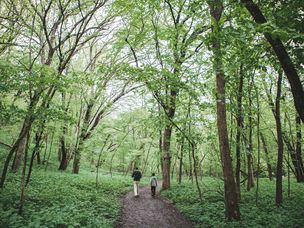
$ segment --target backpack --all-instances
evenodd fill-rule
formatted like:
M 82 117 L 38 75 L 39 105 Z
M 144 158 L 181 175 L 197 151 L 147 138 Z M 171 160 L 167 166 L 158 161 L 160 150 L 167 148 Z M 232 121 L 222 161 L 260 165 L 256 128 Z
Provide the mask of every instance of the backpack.
M 157 186 L 157 182 L 156 177 L 152 177 L 151 180 L 151 186 Z
M 135 181 L 139 181 L 141 178 L 141 172 L 137 170 L 135 171 L 134 171 L 132 176 L 134 180 Z

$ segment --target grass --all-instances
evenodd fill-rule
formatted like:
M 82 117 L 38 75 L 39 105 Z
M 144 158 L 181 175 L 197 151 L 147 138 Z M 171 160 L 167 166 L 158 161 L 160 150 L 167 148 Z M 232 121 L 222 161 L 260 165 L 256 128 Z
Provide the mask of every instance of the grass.
M 83 170 L 80 175 L 73 175 L 69 172 L 45 171 L 35 167 L 30 184 L 26 191 L 26 198 L 23 216 L 17 214 L 19 204 L 20 186 L 20 175 L 9 174 L 5 187 L 0 193 L 0 227 L 115 227 L 121 209 L 120 200 L 122 194 L 132 189 L 132 181 L 130 176 L 123 176 L 115 174 L 111 179 L 110 175 L 100 174 L 99 186 L 95 187 L 95 173 Z M 203 202 L 199 201 L 195 185 L 186 180 L 180 185 L 173 181 L 170 190 L 162 191 L 162 195 L 169 199 L 187 217 L 198 227 L 303 227 L 304 221 L 304 184 L 299 184 L 292 180 L 290 197 L 287 197 L 287 180 L 284 181 L 284 207 L 278 208 L 274 205 L 275 189 L 275 181 L 271 182 L 266 179 L 260 179 L 259 207 L 255 206 L 255 189 L 249 192 L 242 188 L 241 213 L 242 221 L 227 222 L 224 215 L 223 182 L 216 178 L 205 177 L 202 184 L 203 192 Z M 144 177 L 141 182 L 141 186 L 148 184 L 150 177 Z
M 73 175 L 69 173 L 56 171 L 47 171 L 35 169 L 29 186 L 26 191 L 26 198 L 23 216 L 17 214 L 19 204 L 20 186 L 20 176 L 10 174 L 5 187 L 1 192 L 0 197 L 0 227 L 96 227 L 114 227 L 119 215 L 121 207 L 120 202 L 121 195 L 132 188 L 132 183 L 129 177 L 117 176 L 100 175 L 99 187 L 95 186 L 95 175 L 89 172 L 85 172 L 78 175 Z
M 287 197 L 287 181 L 284 181 L 284 202 L 282 207 L 278 208 L 274 205 L 275 199 L 275 181 L 270 182 L 266 179 L 262 179 L 260 182 L 259 201 L 258 207 L 256 207 L 255 200 L 255 189 L 249 192 L 242 188 L 242 197 L 240 205 L 241 215 L 241 221 L 227 222 L 224 215 L 223 187 L 223 183 L 221 180 L 208 177 L 204 178 L 202 186 L 203 190 L 203 200 L 201 203 L 198 198 L 198 194 L 195 186 L 188 182 L 179 185 L 175 182 L 172 183 L 172 187 L 168 190 L 162 192 L 162 195 L 167 198 L 187 217 L 198 227 L 283 227 L 304 227 L 304 184 L 300 184 L 292 180 L 291 187 L 291 193 L 290 197 Z

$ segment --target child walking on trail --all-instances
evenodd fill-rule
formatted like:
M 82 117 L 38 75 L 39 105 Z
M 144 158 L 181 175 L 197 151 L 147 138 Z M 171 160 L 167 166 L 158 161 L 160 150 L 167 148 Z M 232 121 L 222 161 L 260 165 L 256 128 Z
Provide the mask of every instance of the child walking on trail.
M 154 198 L 156 190 L 157 184 L 157 179 L 154 172 L 153 174 L 152 172 L 152 177 L 150 179 L 151 193 Z

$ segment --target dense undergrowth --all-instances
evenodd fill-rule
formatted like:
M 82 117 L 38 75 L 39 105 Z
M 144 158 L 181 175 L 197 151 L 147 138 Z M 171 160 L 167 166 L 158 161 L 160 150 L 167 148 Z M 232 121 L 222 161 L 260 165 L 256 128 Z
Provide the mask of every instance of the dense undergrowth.
M 270 182 L 269 180 L 263 178 L 260 182 L 260 186 L 258 206 L 256 208 L 255 193 L 255 189 L 249 192 L 248 193 L 244 187 L 242 190 L 241 202 L 240 206 L 242 220 L 237 222 L 227 222 L 224 215 L 223 184 L 221 180 L 210 178 L 204 178 L 202 187 L 203 189 L 203 202 L 199 201 L 195 185 L 188 182 L 183 183 L 179 185 L 173 182 L 170 190 L 162 192 L 162 195 L 169 199 L 184 214 L 198 227 L 289 227 L 304 227 L 304 184 L 296 183 L 293 179 L 291 182 L 291 193 L 289 198 L 287 195 L 287 180 L 284 181 L 284 202 L 282 208 L 277 208 L 274 203 L 275 189 L 275 181 Z
M 131 189 L 131 182 L 130 177 L 120 176 L 113 176 L 101 175 L 98 188 L 96 186 L 94 173 L 87 172 L 77 175 L 73 175 L 70 173 L 55 171 L 46 171 L 37 169 L 33 171 L 32 179 L 29 186 L 26 191 L 26 197 L 24 211 L 21 217 L 18 213 L 20 189 L 20 175 L 10 174 L 5 187 L 1 192 L 0 197 L 0 227 L 113 227 L 118 219 L 121 207 L 120 202 L 121 194 Z

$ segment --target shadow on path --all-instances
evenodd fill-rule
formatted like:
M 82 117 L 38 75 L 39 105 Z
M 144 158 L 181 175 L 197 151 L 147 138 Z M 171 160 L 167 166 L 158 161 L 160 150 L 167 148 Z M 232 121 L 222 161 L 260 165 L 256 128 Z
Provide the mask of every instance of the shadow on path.
M 150 187 L 149 186 L 140 188 L 139 193 L 140 196 L 137 198 L 134 197 L 133 192 L 130 192 L 125 195 L 122 200 L 123 205 L 122 216 L 120 223 L 115 227 L 120 228 L 120 227 L 127 228 L 131 227 L 146 228 L 172 228 L 190 228 L 194 227 L 174 206 L 159 196 L 159 192 L 157 192 L 156 197 L 152 197 L 151 194 Z

